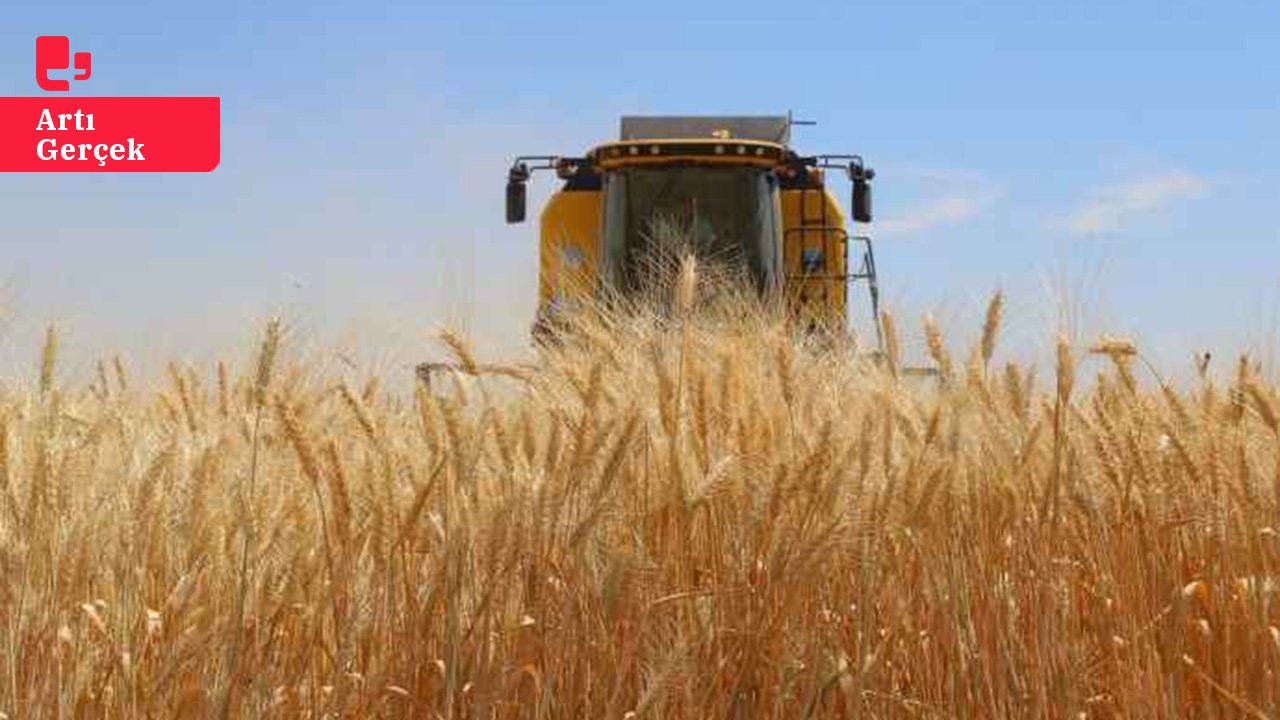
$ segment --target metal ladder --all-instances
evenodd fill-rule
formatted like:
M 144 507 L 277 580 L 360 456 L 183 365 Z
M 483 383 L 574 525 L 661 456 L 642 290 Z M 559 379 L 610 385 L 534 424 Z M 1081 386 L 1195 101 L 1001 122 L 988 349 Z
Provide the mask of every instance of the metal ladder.
M 786 230 L 786 236 L 800 235 L 801 269 L 800 274 L 788 274 L 786 279 L 804 282 L 815 280 L 823 281 L 822 289 L 824 302 L 829 305 L 835 282 L 844 283 L 846 290 L 845 301 L 846 325 L 849 319 L 849 286 L 861 280 L 866 281 L 871 310 L 871 318 L 875 333 L 877 350 L 883 351 L 883 333 L 880 321 L 880 298 L 872 238 L 868 235 L 850 235 L 845 228 L 830 224 L 824 194 L 821 198 L 821 213 L 817 216 L 810 217 L 808 206 L 810 192 L 825 193 L 825 187 L 811 188 L 800 188 L 800 225 Z M 804 255 L 806 233 L 820 233 L 822 258 L 821 275 L 806 266 Z M 840 241 L 844 254 L 845 274 L 831 273 L 830 265 L 832 256 L 829 241 L 833 237 Z M 851 271 L 849 252 L 851 243 L 860 243 L 863 248 L 857 267 Z

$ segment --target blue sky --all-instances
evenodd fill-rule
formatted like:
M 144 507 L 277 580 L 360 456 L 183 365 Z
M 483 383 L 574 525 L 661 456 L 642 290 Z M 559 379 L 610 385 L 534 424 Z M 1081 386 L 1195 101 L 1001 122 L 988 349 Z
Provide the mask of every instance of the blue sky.
M 211 175 L 0 175 L 0 363 L 26 368 L 39 327 L 52 320 L 66 328 L 73 358 L 111 352 L 204 360 L 229 347 L 248 347 L 260 319 L 281 312 L 315 346 L 356 347 L 388 367 L 406 363 L 426 349 L 425 330 L 443 322 L 464 324 L 494 347 L 519 344 L 535 305 L 535 227 L 507 228 L 501 220 L 501 188 L 508 158 L 521 153 L 576 153 L 615 134 L 618 115 L 633 113 L 795 113 L 820 124 L 798 130 L 795 145 L 807 152 L 858 152 L 877 168 L 878 258 L 888 303 L 906 320 L 932 310 L 954 334 L 972 336 L 987 294 L 1002 287 L 1010 296 L 1008 344 L 1014 352 L 1036 352 L 1063 322 L 1083 340 L 1102 332 L 1133 336 L 1171 372 L 1183 370 L 1192 349 L 1275 351 L 1280 298 L 1280 98 L 1280 4 L 1272 2 L 998 2 L 616 3 L 37 2 L 8 0 L 0 30 L 0 95 L 37 95 L 32 69 L 34 36 L 66 33 L 75 49 L 94 52 L 94 77 L 75 93 L 87 95 L 221 95 L 223 102 L 223 165 Z

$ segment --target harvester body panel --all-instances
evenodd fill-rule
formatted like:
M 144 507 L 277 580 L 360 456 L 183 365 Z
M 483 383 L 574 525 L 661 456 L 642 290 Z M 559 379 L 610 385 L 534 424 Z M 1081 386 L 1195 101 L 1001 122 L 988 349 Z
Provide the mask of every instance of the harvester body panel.
M 593 295 L 597 287 L 603 192 L 598 190 L 562 190 L 552 194 L 540 217 L 540 265 L 539 290 L 541 315 L 553 314 Z

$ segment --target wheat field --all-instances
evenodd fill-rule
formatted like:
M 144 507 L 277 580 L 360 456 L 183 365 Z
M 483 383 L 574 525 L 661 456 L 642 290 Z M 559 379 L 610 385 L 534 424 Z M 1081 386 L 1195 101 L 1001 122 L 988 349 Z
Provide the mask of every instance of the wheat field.
M 873 363 L 844 344 L 795 336 L 785 320 L 739 298 L 727 302 L 685 277 L 672 313 L 581 313 L 569 341 L 543 348 L 534 366 L 490 366 L 480 378 L 459 374 L 402 392 L 397 378 L 352 381 L 294 361 L 288 333 L 268 323 L 256 361 L 245 367 L 172 365 L 162 378 L 132 378 L 126 362 L 103 362 L 95 380 L 75 388 L 58 383 L 57 334 L 51 331 L 31 380 L 0 386 L 0 710 L 6 718 L 1259 718 L 1280 716 L 1280 622 L 1276 578 L 1280 543 L 1280 396 L 1250 362 L 1174 387 L 1157 379 L 1130 343 L 1104 339 L 1091 348 L 1058 343 L 1056 366 L 1041 373 L 999 359 L 1002 296 L 996 295 L 970 344 L 925 320 L 922 330 L 938 378 L 926 381 L 903 374 L 896 322 L 886 315 L 887 354 Z M 441 338 L 463 368 L 480 365 L 464 339 L 447 333 Z

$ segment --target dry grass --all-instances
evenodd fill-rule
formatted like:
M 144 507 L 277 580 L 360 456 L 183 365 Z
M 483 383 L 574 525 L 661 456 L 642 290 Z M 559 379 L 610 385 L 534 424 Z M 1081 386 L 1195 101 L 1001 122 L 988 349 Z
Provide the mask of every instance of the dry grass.
M 1061 342 L 1055 382 L 1045 391 L 1016 363 L 991 371 L 1004 298 L 993 300 L 968 373 L 956 376 L 940 327 L 923 328 L 945 384 L 921 389 L 898 379 L 897 328 L 886 318 L 893 349 L 884 370 L 859 364 L 844 346 L 797 344 L 783 322 L 740 301 L 707 303 L 689 265 L 678 288 L 676 315 L 583 317 L 574 342 L 546 351 L 541 368 L 499 388 L 465 377 L 446 392 L 400 396 L 371 384 L 364 389 L 287 364 L 288 342 L 273 325 L 253 368 L 173 368 L 158 386 L 127 379 L 124 363 L 105 364 L 89 388 L 60 387 L 52 333 L 31 389 L 0 389 L 0 710 L 12 718 L 395 717 L 603 718 L 818 717 L 1265 717 L 1280 713 L 1280 609 L 1277 605 L 1280 441 L 1276 390 L 1244 362 L 1234 378 L 1177 389 L 1135 378 L 1133 346 L 1107 340 L 1090 356 Z M 476 364 L 461 337 L 445 337 L 462 362 Z

